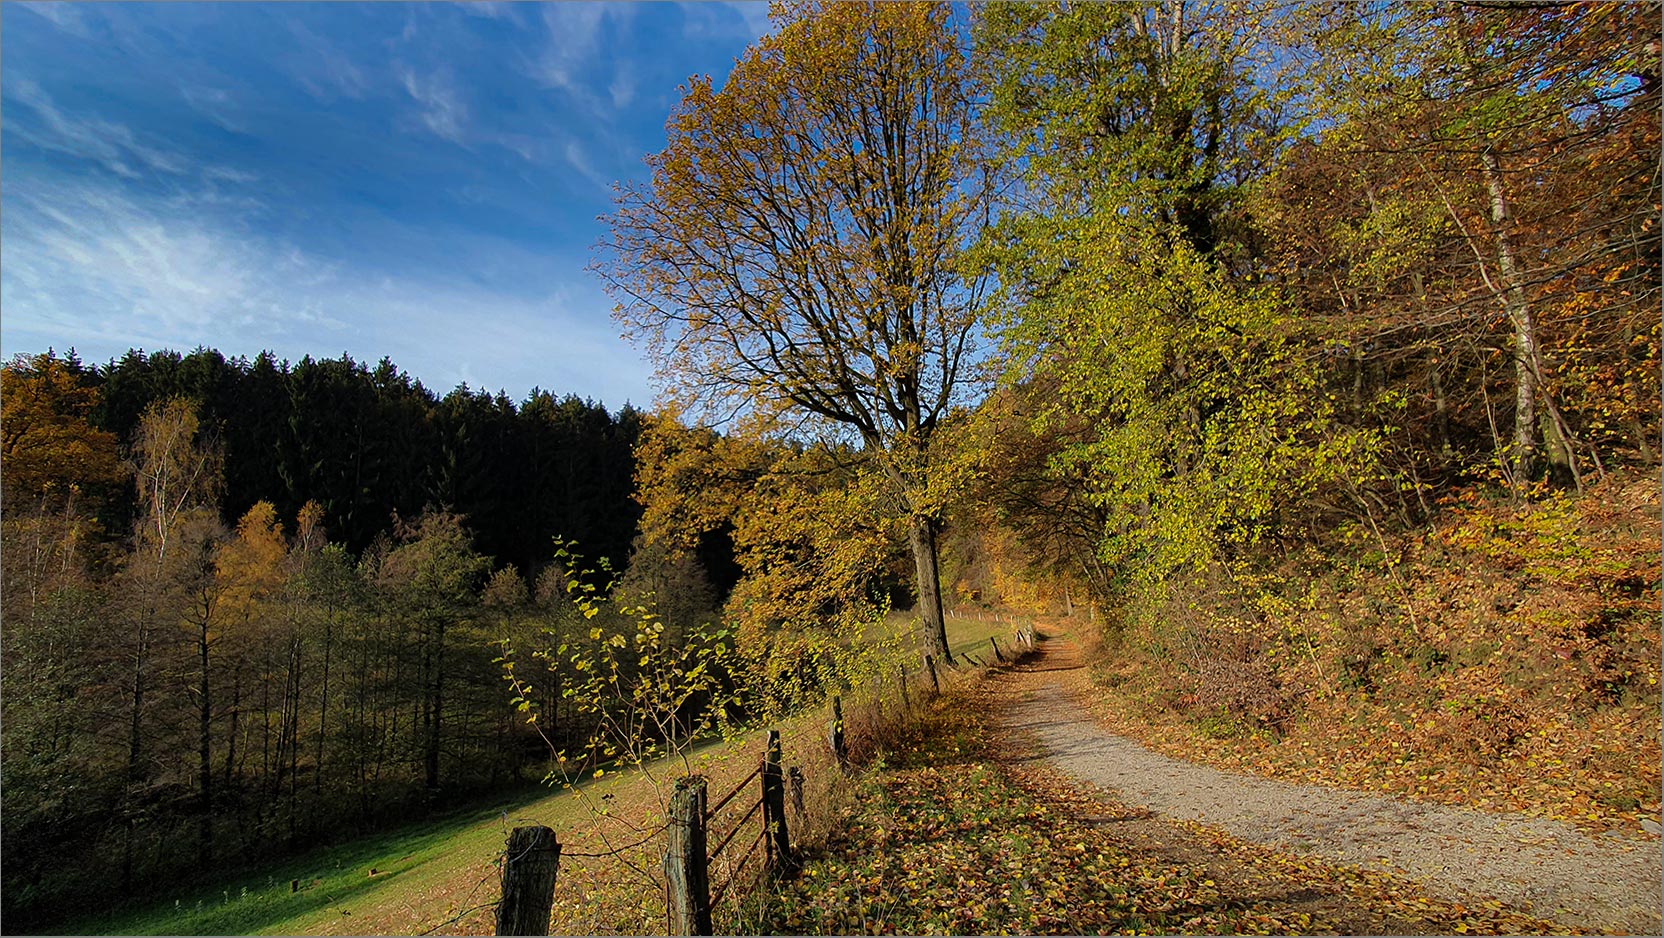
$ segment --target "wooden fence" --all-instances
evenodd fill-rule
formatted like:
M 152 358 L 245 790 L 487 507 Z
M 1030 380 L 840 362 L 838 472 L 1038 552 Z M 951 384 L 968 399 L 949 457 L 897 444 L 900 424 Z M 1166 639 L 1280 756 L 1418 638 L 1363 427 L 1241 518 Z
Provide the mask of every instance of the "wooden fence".
M 795 875 L 799 860 L 790 838 L 785 814 L 788 796 L 800 822 L 803 817 L 803 774 L 799 767 L 783 773 L 779 731 L 771 729 L 767 734 L 766 750 L 758 765 L 712 804 L 707 803 L 707 779 L 697 774 L 676 780 L 670 800 L 663 867 L 668 887 L 668 930 L 674 935 L 711 935 L 713 908 L 735 893 L 749 862 L 761 855 L 765 877 Z M 547 935 L 561 849 L 553 831 L 546 827 L 520 827 L 510 834 L 502 867 L 502 896 L 496 914 L 497 935 Z M 840 767 L 848 761 L 841 696 L 833 696 L 828 742 Z M 1036 646 L 1034 627 L 1024 624 L 1015 629 L 1011 639 L 1017 657 Z M 904 665 L 898 667 L 899 700 L 904 708 L 912 708 L 909 685 L 918 672 L 910 676 Z M 922 673 L 928 676 L 931 695 L 940 694 L 940 681 L 935 660 L 926 654 Z M 991 662 L 1007 661 L 996 639 L 990 637 Z M 712 889 L 712 869 L 720 861 L 721 881 Z M 961 656 L 981 667 L 984 662 L 968 654 Z M 716 846 L 708 846 L 715 831 Z

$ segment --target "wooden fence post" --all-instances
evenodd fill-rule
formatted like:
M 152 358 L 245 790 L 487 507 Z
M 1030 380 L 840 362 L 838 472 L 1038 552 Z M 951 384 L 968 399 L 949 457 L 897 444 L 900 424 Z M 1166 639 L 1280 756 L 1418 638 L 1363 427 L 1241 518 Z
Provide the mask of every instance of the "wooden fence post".
M 676 781 L 670 801 L 669 842 L 663 865 L 668 883 L 672 935 L 711 935 L 712 931 L 705 818 L 706 800 L 706 780 L 701 776 L 686 776 Z
M 1006 660 L 997 643 L 997 640 L 992 636 L 990 636 L 990 642 L 995 660 L 1002 663 Z
M 839 765 L 844 766 L 847 762 L 847 753 L 844 737 L 844 724 L 840 696 L 834 696 L 832 700 L 833 717 L 830 732 L 830 741 L 832 750 Z
M 788 787 L 793 806 L 800 823 L 802 822 L 805 811 L 803 790 L 804 784 L 804 777 L 801 767 L 793 766 L 788 770 L 787 777 Z
M 934 695 L 939 695 L 940 691 L 939 681 L 934 660 L 932 655 L 927 654 L 924 658 L 925 664 L 931 680 L 932 690 Z
M 911 710 L 911 703 L 908 690 L 907 677 L 905 666 L 902 664 L 898 664 L 898 676 L 901 698 L 905 709 Z
M 508 838 L 501 874 L 501 897 L 496 910 L 496 935 L 548 936 L 554 888 L 557 876 L 560 846 L 552 829 L 541 826 L 516 827 Z
M 767 748 L 762 770 L 762 809 L 769 871 L 773 875 L 785 875 L 792 870 L 794 863 L 785 816 L 785 796 L 779 731 L 770 729 L 767 735 Z

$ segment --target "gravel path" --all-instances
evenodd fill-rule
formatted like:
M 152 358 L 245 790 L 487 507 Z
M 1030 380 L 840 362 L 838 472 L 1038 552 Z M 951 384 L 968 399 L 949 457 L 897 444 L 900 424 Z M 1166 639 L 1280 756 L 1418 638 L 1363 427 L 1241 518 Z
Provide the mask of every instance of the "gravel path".
M 1029 691 L 1008 715 L 1016 725 L 1035 733 L 1052 760 L 1067 774 L 1118 793 L 1123 802 L 1143 806 L 1166 816 L 1197 821 L 1239 838 L 1351 864 L 1395 869 L 1423 882 L 1431 895 L 1460 900 L 1462 891 L 1485 896 L 1569 925 L 1656 935 L 1661 928 L 1661 842 L 1613 835 L 1589 836 L 1562 822 L 1513 814 L 1495 814 L 1339 789 L 1231 773 L 1158 754 L 1105 729 L 1061 686 L 1074 653 L 1066 640 L 1051 639 L 1039 660 L 1009 675 Z

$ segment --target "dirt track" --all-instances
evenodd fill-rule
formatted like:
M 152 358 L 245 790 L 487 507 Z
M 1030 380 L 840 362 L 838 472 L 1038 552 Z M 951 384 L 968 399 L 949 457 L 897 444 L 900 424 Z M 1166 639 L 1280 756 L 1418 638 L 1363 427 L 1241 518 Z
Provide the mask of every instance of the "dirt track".
M 1591 837 L 1562 822 L 1513 814 L 1487 813 L 1354 791 L 1229 773 L 1155 753 L 1102 727 L 1074 697 L 1088 689 L 1075 647 L 1065 638 L 1040 643 L 1041 654 L 1003 677 L 1022 691 L 1006 715 L 1015 727 L 1033 733 L 1052 762 L 1075 778 L 1115 792 L 1121 800 L 1172 818 L 1194 820 L 1235 837 L 1344 863 L 1394 870 L 1423 883 L 1429 895 L 1458 899 L 1465 893 L 1490 897 L 1536 915 L 1580 927 L 1658 935 L 1661 927 L 1661 842 L 1610 835 Z

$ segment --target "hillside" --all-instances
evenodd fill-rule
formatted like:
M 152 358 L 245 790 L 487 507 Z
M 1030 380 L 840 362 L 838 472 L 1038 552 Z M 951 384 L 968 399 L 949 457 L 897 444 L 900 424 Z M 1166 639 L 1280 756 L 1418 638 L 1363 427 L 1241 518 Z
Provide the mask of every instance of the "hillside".
M 1385 551 L 1288 555 L 1233 590 L 1198 581 L 1162 609 L 1161 625 L 1132 622 L 1105 637 L 1096 676 L 1103 690 L 1094 708 L 1121 731 L 1171 754 L 1229 768 L 1490 810 L 1514 810 L 1572 822 L 1587 830 L 1658 835 L 1660 818 L 1659 681 L 1660 486 L 1656 477 L 1615 476 L 1580 496 L 1562 495 L 1525 507 L 1471 494 L 1455 502 L 1429 527 L 1390 536 Z

